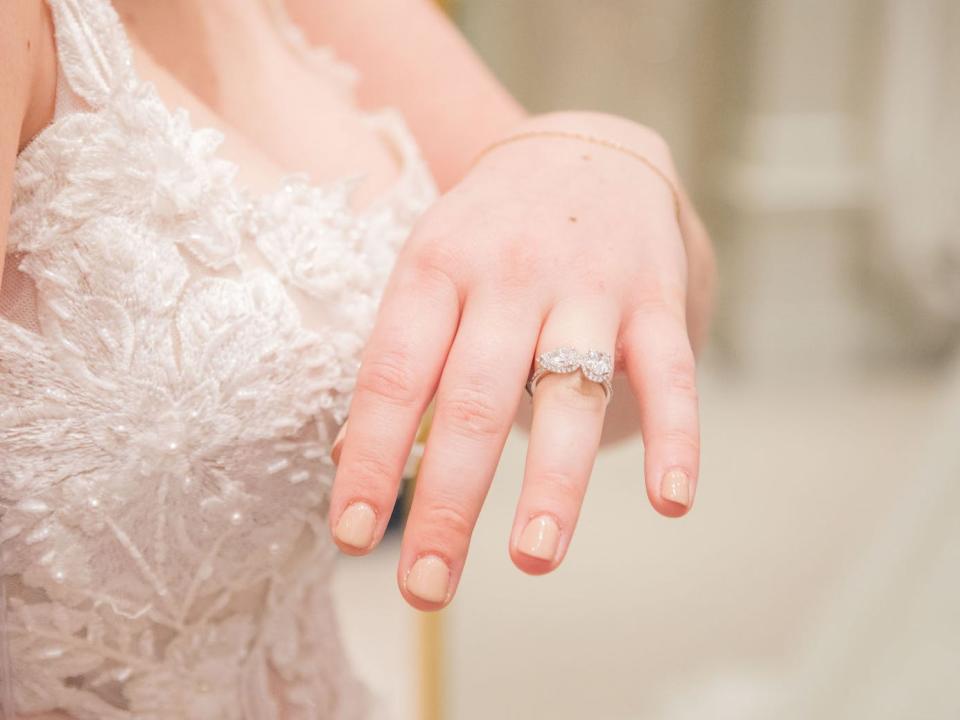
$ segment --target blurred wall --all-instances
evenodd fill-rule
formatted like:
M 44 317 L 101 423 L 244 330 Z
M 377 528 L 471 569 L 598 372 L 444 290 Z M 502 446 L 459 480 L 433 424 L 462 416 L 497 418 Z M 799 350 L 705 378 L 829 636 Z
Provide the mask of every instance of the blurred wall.
M 960 193 L 955 162 L 934 164 L 926 158 L 960 159 L 957 75 L 960 4 L 948 0 L 459 0 L 453 8 L 467 35 L 510 88 L 533 112 L 561 108 L 594 108 L 625 115 L 658 129 L 671 143 L 679 165 L 715 237 L 721 260 L 721 299 L 713 358 L 748 373 L 837 373 L 894 368 L 939 361 L 957 336 L 954 306 L 960 306 L 960 274 L 947 274 L 941 263 L 954 258 Z
M 695 508 L 679 522 L 655 516 L 642 492 L 642 445 L 638 439 L 600 453 L 572 547 L 562 567 L 544 578 L 526 578 L 510 565 L 505 548 L 523 465 L 525 437 L 512 434 L 475 535 L 456 602 L 448 616 L 449 718 L 501 718 L 719 720 L 960 718 L 960 699 L 953 676 L 960 665 L 960 489 L 957 442 L 960 431 L 960 389 L 948 397 L 939 369 L 949 370 L 960 314 L 960 3 L 955 0 L 457 0 L 454 12 L 479 51 L 531 111 L 589 107 L 627 115 L 664 134 L 716 240 L 721 262 L 721 290 L 715 334 L 701 371 L 703 461 Z

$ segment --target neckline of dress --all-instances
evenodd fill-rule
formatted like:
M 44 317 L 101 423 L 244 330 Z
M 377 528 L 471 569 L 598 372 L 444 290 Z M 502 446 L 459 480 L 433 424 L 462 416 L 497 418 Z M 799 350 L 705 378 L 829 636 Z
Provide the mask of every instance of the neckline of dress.
M 205 133 L 217 138 L 217 145 L 211 154 L 210 161 L 220 163 L 234 171 L 233 187 L 244 200 L 254 205 L 268 202 L 295 187 L 318 192 L 338 192 L 344 184 L 357 188 L 370 173 L 360 172 L 323 182 L 313 181 L 305 171 L 283 171 L 266 189 L 257 191 L 236 178 L 239 162 L 223 156 L 221 148 L 226 136 L 221 127 L 195 124 L 189 110 L 182 104 L 170 105 L 160 95 L 154 81 L 143 77 L 131 60 L 124 69 L 137 88 L 151 94 L 158 105 L 172 119 L 180 110 L 186 114 L 186 126 L 191 135 Z M 355 108 L 360 121 L 372 127 L 396 158 L 397 166 L 395 180 L 360 209 L 348 207 L 347 211 L 356 218 L 368 216 L 394 204 L 407 186 L 412 184 L 419 168 L 425 168 L 423 159 L 398 110 L 390 105 L 374 110 Z M 30 164 L 31 160 L 43 147 L 48 136 L 54 134 L 66 120 L 76 114 L 101 112 L 105 106 L 61 112 L 60 82 L 65 82 L 66 89 L 75 92 L 62 75 L 60 51 L 57 46 L 57 95 L 52 119 L 17 153 L 14 171 L 14 187 L 19 167 Z M 288 42 L 305 42 L 299 29 L 283 8 L 274 2 L 266 2 L 267 9 L 282 34 L 285 26 L 296 37 L 285 36 Z M 106 5 L 111 11 L 114 28 L 128 55 L 132 57 L 134 45 L 128 32 L 110 0 L 92 0 Z M 338 58 L 330 46 L 308 46 L 294 49 L 324 52 L 341 68 L 356 73 L 354 66 Z M 116 96 L 112 94 L 105 105 L 115 101 Z M 180 84 L 184 92 L 192 94 L 189 88 Z M 207 107 L 198 97 L 197 102 Z

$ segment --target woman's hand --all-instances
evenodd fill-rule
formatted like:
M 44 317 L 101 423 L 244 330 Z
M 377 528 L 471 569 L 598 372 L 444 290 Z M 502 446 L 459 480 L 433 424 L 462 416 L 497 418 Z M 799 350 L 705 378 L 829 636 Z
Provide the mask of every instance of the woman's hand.
M 365 554 L 380 541 L 395 502 L 401 475 L 422 415 L 436 391 L 435 414 L 403 540 L 397 578 L 404 597 L 418 609 L 437 609 L 450 601 L 464 565 L 471 534 L 517 410 L 535 355 L 563 346 L 608 352 L 636 395 L 645 447 L 646 488 L 652 505 L 664 515 L 681 516 L 693 501 L 699 466 L 698 404 L 690 329 L 701 334 L 707 312 L 713 260 L 704 231 L 684 198 L 679 223 L 670 185 L 640 161 L 618 150 L 564 137 L 537 136 L 495 147 L 422 218 L 403 250 L 384 295 L 376 326 L 365 350 L 340 454 L 329 519 L 337 543 L 347 554 Z M 532 575 L 548 572 L 560 563 L 569 545 L 600 441 L 606 406 L 602 387 L 578 373 L 546 376 L 537 388 L 523 485 L 509 545 L 514 564 Z M 514 131 L 562 130 L 599 136 L 641 153 L 677 183 L 667 147 L 653 132 L 622 119 L 596 114 L 567 113 L 533 118 Z M 697 274 L 697 292 L 688 292 L 688 278 Z M 699 253 L 689 259 L 685 241 Z

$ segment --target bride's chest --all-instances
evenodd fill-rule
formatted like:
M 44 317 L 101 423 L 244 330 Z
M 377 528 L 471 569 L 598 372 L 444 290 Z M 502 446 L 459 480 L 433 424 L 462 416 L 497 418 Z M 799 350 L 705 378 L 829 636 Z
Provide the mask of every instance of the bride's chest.
M 388 140 L 367 122 L 355 102 L 356 70 L 338 61 L 329 49 L 311 49 L 284 16 L 235 30 L 198 29 L 189 21 L 182 32 L 172 32 L 168 26 L 177 20 L 172 5 L 121 3 L 119 8 L 136 32 L 132 42 L 134 63 L 140 76 L 153 83 L 166 106 L 188 108 L 195 124 L 216 128 L 225 138 L 222 154 L 240 167 L 242 180 L 254 188 L 269 187 L 283 173 L 302 172 L 319 184 L 358 172 L 365 175 L 353 198 L 357 206 L 364 205 L 392 184 L 398 175 L 397 157 Z
M 342 422 L 362 343 L 371 327 L 382 288 L 411 226 L 435 195 L 434 185 L 401 118 L 394 112 L 358 115 L 364 128 L 390 141 L 400 162 L 397 180 L 374 200 L 357 209 L 356 192 L 370 174 L 359 168 L 320 185 L 307 176 L 286 176 L 273 164 L 269 190 L 255 190 L 237 177 L 261 169 L 255 162 L 240 162 L 228 151 L 232 138 L 186 96 L 164 95 L 161 75 L 143 77 L 108 13 L 89 21 L 105 33 L 98 52 L 85 51 L 79 37 L 61 35 L 61 66 L 68 90 L 58 101 L 58 117 L 21 152 L 15 168 L 8 251 L 16 254 L 12 264 L 30 280 L 19 284 L 35 307 L 40 337 L 25 340 L 24 354 L 37 353 L 73 383 L 75 398 L 126 388 L 132 407 L 161 387 L 169 397 L 176 428 L 190 427 L 180 413 L 186 398 L 202 397 L 201 407 L 215 410 L 236 400 L 227 415 L 241 420 L 236 432 L 283 431 L 320 414 Z M 209 427 L 224 429 L 230 425 L 215 419 Z

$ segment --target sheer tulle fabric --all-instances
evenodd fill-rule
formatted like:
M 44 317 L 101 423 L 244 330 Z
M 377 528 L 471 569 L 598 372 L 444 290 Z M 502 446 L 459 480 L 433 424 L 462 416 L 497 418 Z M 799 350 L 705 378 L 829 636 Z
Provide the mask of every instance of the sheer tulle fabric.
M 55 20 L 61 76 L 56 118 L 18 157 L 0 315 L 0 564 L 2 571 L 6 710 L 26 714 L 59 709 L 84 720 L 270 720 L 279 716 L 270 677 L 279 675 L 289 720 L 365 717 L 368 697 L 344 663 L 327 589 L 334 553 L 323 522 L 332 470 L 328 446 L 347 409 L 363 344 L 392 264 L 415 219 L 435 197 L 435 187 L 400 117 L 391 111 L 367 116 L 403 158 L 403 172 L 389 193 L 360 213 L 349 207 L 355 177 L 322 188 L 291 176 L 275 192 L 254 196 L 236 183 L 234 166 L 218 157 L 219 134 L 192 128 L 185 112 L 166 109 L 152 86 L 136 77 L 122 27 L 107 0 L 49 0 Z

